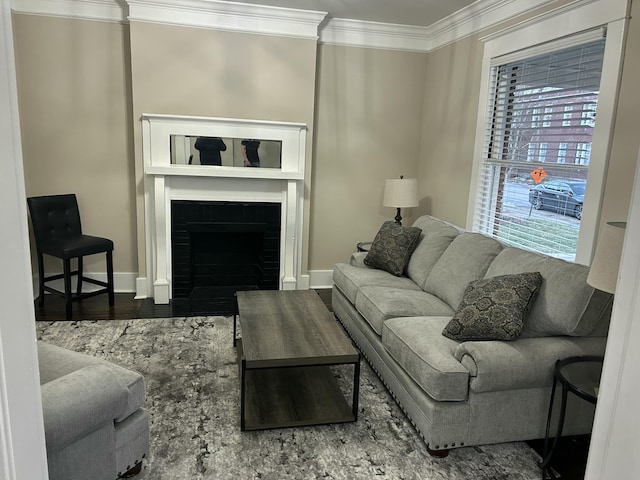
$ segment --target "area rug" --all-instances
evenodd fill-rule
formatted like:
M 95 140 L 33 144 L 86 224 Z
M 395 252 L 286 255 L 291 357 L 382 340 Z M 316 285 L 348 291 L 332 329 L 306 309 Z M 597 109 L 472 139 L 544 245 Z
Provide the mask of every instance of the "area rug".
M 146 407 L 151 415 L 151 451 L 138 480 L 249 479 L 278 480 L 321 479 L 488 480 L 532 480 L 540 478 L 539 457 L 529 446 L 522 442 L 455 449 L 445 458 L 433 458 L 426 451 L 424 443 L 366 362 L 362 363 L 358 422 L 354 423 L 248 432 L 241 432 L 239 425 L 239 379 L 232 339 L 232 319 L 227 317 L 193 317 L 182 318 L 117 321 L 37 322 L 38 338 L 63 347 L 100 357 L 138 371 L 144 375 L 148 393 Z

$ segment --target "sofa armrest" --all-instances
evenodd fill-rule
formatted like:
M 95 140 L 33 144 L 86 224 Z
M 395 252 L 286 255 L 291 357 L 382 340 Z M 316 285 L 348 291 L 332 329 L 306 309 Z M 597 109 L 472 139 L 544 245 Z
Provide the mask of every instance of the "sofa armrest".
M 352 266 L 364 268 L 371 268 L 364 264 L 364 258 L 367 256 L 368 252 L 355 252 L 351 254 L 351 255 L 349 264 Z
M 41 388 L 44 424 L 47 450 L 53 451 L 65 446 L 120 416 L 126 407 L 127 403 L 127 387 L 117 377 L 107 365 L 89 365 L 45 384 Z
M 556 360 L 572 356 L 597 355 L 604 355 L 606 337 L 542 337 L 540 338 L 522 338 L 511 342 L 497 341 L 470 341 L 461 343 L 453 354 L 470 372 L 470 390 L 477 392 L 499 391 L 530 388 L 551 387 L 553 379 L 553 371 Z

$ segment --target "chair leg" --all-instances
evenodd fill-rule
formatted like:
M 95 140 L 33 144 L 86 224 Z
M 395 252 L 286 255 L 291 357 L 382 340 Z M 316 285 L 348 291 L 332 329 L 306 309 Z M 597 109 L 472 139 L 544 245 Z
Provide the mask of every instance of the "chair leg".
M 114 285 L 113 268 L 113 264 L 112 251 L 106 251 L 107 274 L 108 292 L 109 302 L 109 306 L 114 306 L 115 301 L 114 296 Z
M 140 462 L 119 477 L 124 479 L 133 477 L 139 474 L 142 470 L 142 462 Z
M 66 319 L 71 321 L 72 313 L 72 302 L 71 279 L 71 263 L 70 259 L 64 259 L 63 262 L 64 284 L 65 303 L 66 311 Z
M 77 288 L 76 292 L 77 296 L 80 296 L 82 292 L 83 280 L 82 282 L 83 274 L 83 256 L 82 258 L 81 256 L 77 258 L 77 272 L 78 270 L 77 278 Z
M 37 257 L 38 257 L 39 283 L 39 293 L 38 291 L 39 299 L 39 306 L 42 307 L 44 306 L 44 277 L 45 279 L 43 253 L 38 253 Z

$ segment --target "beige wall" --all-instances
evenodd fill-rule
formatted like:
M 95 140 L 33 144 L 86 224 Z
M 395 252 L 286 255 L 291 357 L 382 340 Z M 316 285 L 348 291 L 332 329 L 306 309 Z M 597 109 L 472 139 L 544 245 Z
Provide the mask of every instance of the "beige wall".
M 403 175 L 408 178 L 416 176 L 422 129 L 422 112 L 427 54 L 324 45 L 319 50 L 314 161 L 312 184 L 311 240 L 309 270 L 329 270 L 337 262 L 346 260 L 358 241 L 372 240 L 383 221 L 391 219 L 395 216 L 395 210 L 381 206 L 385 179 Z M 402 212 L 407 225 L 416 218 L 416 209 L 408 209 Z
M 112 237 L 116 243 L 115 271 L 145 273 L 143 236 L 136 233 L 143 224 L 142 171 L 139 119 L 142 112 L 265 119 L 308 123 L 309 127 L 306 190 L 308 250 L 302 263 L 310 270 L 330 270 L 335 263 L 346 260 L 358 241 L 371 240 L 382 221 L 394 217 L 394 211 L 381 205 L 384 179 L 401 175 L 419 177 L 420 207 L 403 211 L 406 225 L 425 212 L 463 226 L 466 222 L 482 59 L 482 43 L 477 34 L 427 54 L 326 45 L 317 46 L 315 41 L 141 23 L 131 25 L 13 14 L 27 195 L 77 191 L 87 231 Z M 640 99 L 635 90 L 640 81 L 640 4 L 635 3 L 631 20 L 616 125 L 603 204 L 603 220 L 626 218 L 639 142 L 636 120 Z M 102 262 L 88 267 L 102 272 Z
M 136 146 L 137 221 L 141 232 L 144 224 L 143 180 L 140 117 L 143 113 L 187 115 L 301 122 L 308 125 L 307 146 L 307 165 L 305 179 L 305 198 L 309 198 L 311 167 L 311 147 L 313 140 L 313 127 L 316 55 L 316 40 L 246 34 L 136 22 L 131 22 L 131 46 L 134 134 Z M 141 276 L 145 275 L 145 238 L 140 234 L 137 246 Z M 306 206 L 304 236 L 308 235 L 309 206 L 307 201 Z M 307 264 L 307 251 L 303 251 L 303 266 Z
M 114 269 L 118 272 L 137 272 L 135 245 L 136 233 L 130 109 L 128 46 L 127 27 L 121 24 L 13 14 L 17 76 L 26 190 L 27 196 L 75 192 L 78 198 L 85 233 L 112 238 L 115 244 Z M 105 272 L 104 257 L 86 261 L 87 270 Z
M 474 35 L 453 44 L 430 53 L 429 58 L 424 109 L 422 147 L 419 168 L 419 188 L 423 199 L 420 212 L 429 214 L 461 226 L 465 226 L 473 159 L 477 111 L 482 61 L 482 45 Z
M 623 221 L 627 219 L 634 178 L 635 167 L 640 145 L 640 131 L 638 117 L 640 110 L 640 96 L 637 89 L 640 84 L 640 2 L 636 0 L 632 5 L 631 18 L 628 31 L 626 51 L 624 56 L 622 77 L 620 86 L 618 106 L 604 195 L 602 205 L 601 222 L 616 221 Z

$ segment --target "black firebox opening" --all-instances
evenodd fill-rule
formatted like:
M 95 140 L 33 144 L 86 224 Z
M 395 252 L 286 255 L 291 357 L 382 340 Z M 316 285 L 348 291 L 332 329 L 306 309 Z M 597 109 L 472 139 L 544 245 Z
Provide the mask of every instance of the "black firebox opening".
M 232 314 L 235 309 L 235 292 L 239 290 L 266 289 L 277 290 L 279 286 L 280 254 L 280 204 L 257 203 L 172 201 L 172 297 L 174 306 L 189 310 L 194 314 Z

